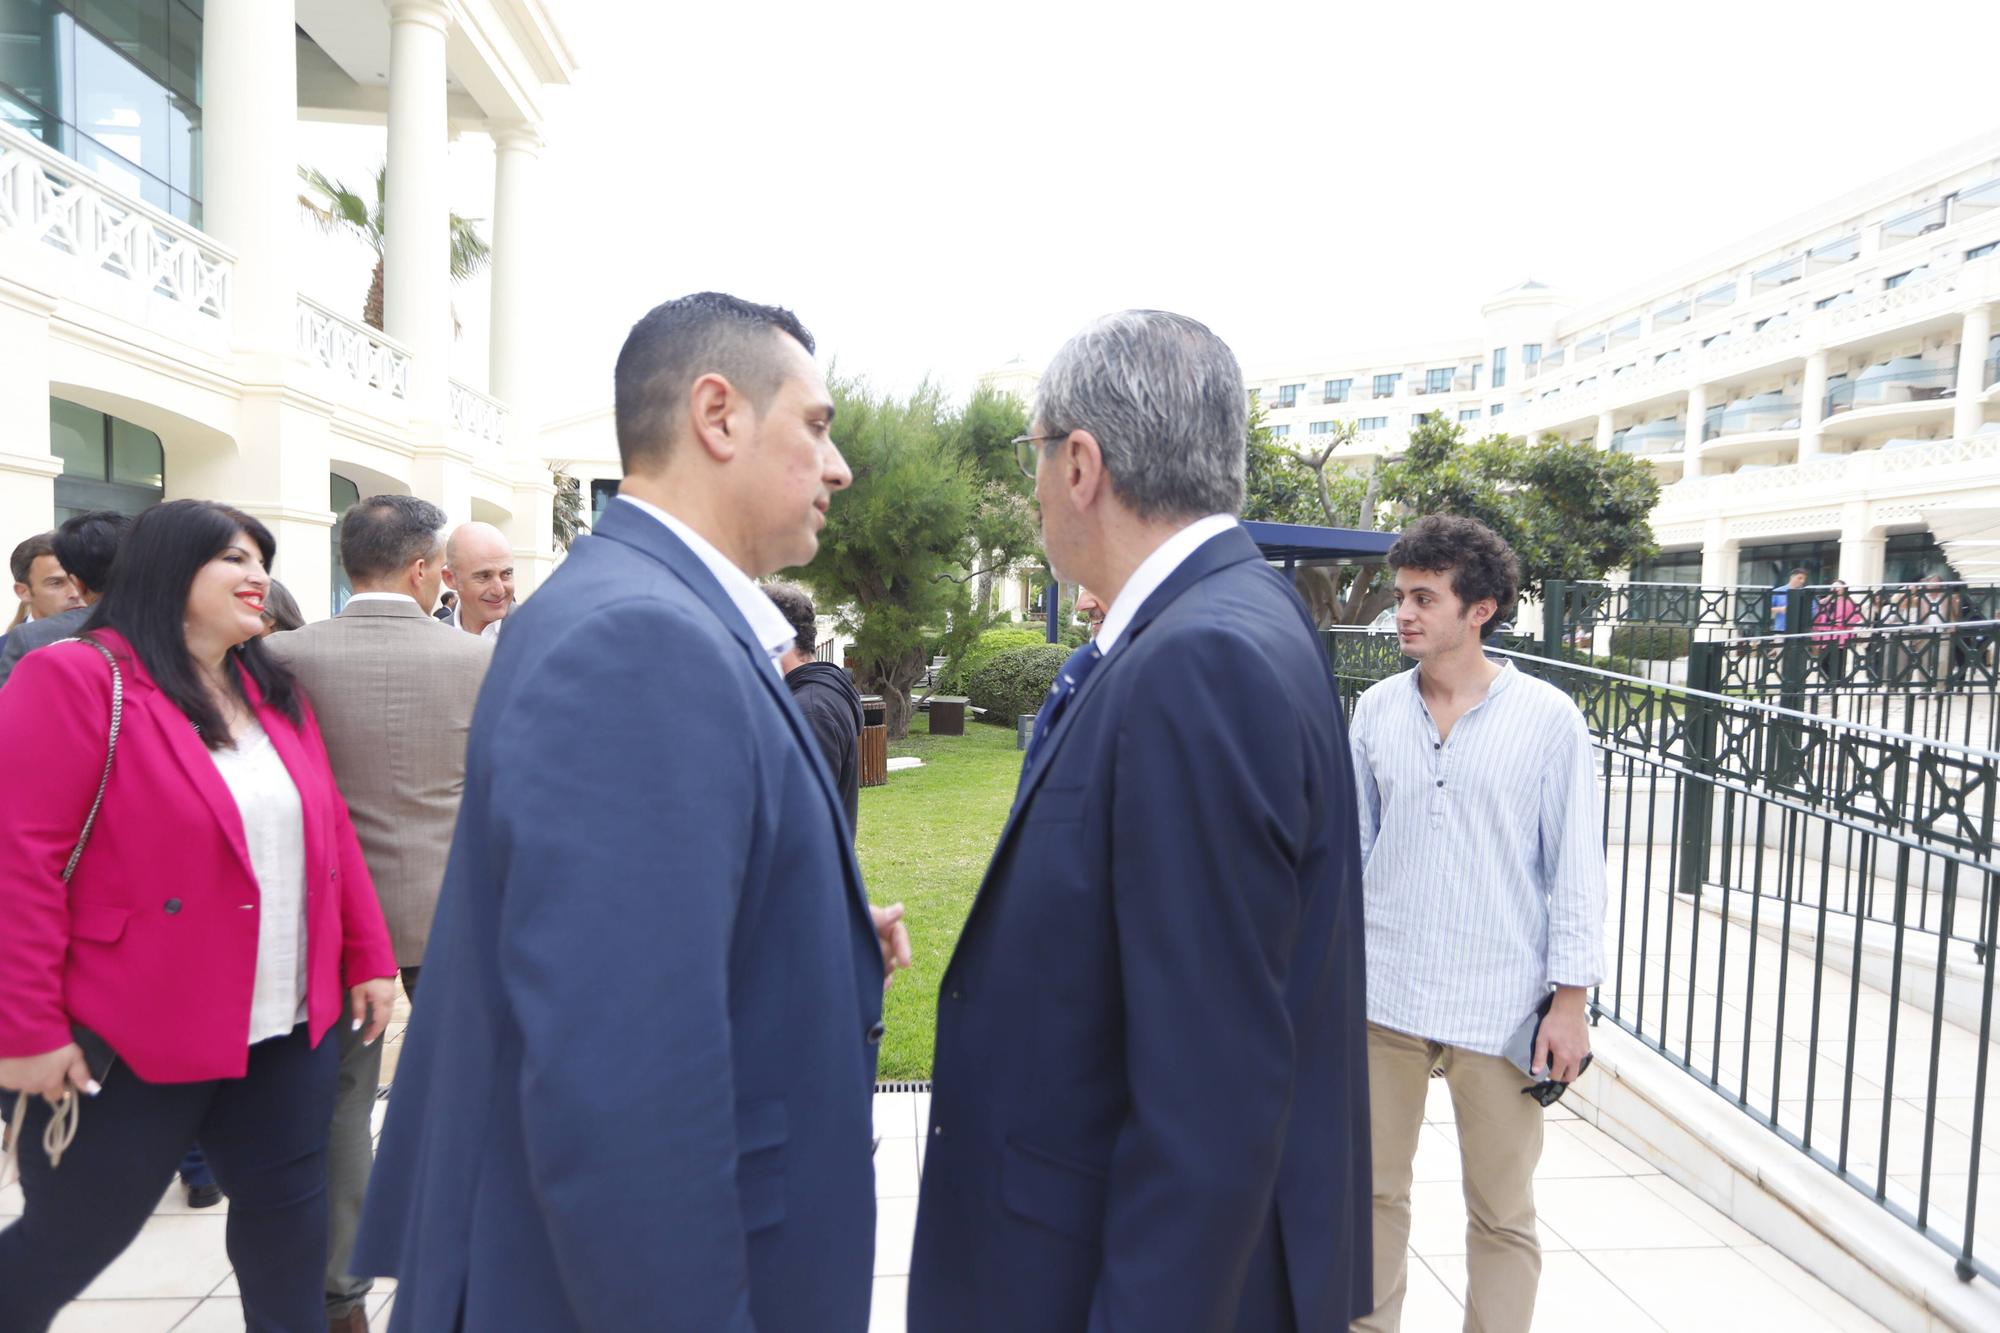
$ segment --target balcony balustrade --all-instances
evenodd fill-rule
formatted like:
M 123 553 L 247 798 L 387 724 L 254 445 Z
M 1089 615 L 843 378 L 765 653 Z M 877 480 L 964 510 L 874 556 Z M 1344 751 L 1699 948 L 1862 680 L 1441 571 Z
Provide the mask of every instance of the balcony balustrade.
M 1901 358 L 1886 364 L 1870 368 L 1849 381 L 1833 385 L 1825 398 L 1825 415 L 1829 417 L 1852 410 L 1893 404 L 1930 402 L 1951 397 L 1955 390 L 1956 372 L 1954 368 L 1921 361 L 1915 358 Z
M 1704 415 L 1703 441 L 1735 435 L 1795 429 L 1800 425 L 1800 401 L 1775 393 L 1757 395 L 1712 408 Z
M 407 399 L 413 358 L 407 349 L 380 331 L 337 313 L 312 299 L 300 297 L 296 306 L 296 348 L 304 358 L 365 387 L 398 399 Z
M 1609 445 L 1611 451 L 1632 454 L 1654 454 L 1678 452 L 1684 448 L 1685 430 L 1680 418 L 1665 418 L 1614 432 Z
M 217 321 L 225 329 L 229 323 L 235 259 L 232 253 L 197 229 L 152 206 L 122 194 L 101 182 L 86 168 L 4 123 L 0 123 L 0 230 L 72 256 L 89 269 L 126 282 L 138 293 L 160 298 L 182 311 Z
M 489 445 L 496 445 L 501 441 L 507 410 L 498 400 L 453 380 L 449 386 L 451 419 L 455 428 Z

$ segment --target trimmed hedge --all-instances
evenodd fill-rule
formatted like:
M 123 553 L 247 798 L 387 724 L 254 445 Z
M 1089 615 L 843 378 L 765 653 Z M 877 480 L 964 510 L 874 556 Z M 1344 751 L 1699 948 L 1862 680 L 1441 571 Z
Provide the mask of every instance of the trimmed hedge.
M 983 710 L 983 720 L 1000 725 L 1012 727 L 1017 716 L 1037 712 L 1071 651 L 1063 646 L 1043 643 L 1037 646 L 1017 648 L 998 654 L 970 675 L 966 691 L 972 705 Z
M 948 664 L 940 680 L 937 692 L 949 695 L 966 695 L 971 677 L 976 671 L 1001 653 L 1045 644 L 1045 636 L 1042 629 L 1018 626 L 1001 626 L 985 631 L 955 659 Z
M 1683 627 L 1661 624 L 1628 624 L 1614 628 L 1610 636 L 1611 656 L 1654 661 L 1672 660 L 1690 655 L 1693 632 Z

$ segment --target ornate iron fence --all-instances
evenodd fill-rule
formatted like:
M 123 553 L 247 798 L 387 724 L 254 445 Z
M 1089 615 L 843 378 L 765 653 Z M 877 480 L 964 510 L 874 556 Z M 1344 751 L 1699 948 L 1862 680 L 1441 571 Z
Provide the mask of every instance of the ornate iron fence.
M 1512 647 L 1494 650 L 1574 698 L 1596 739 L 1611 885 L 1612 970 L 1593 998 L 1594 1017 L 1616 1023 L 1954 1256 L 1960 1277 L 2000 1278 L 1976 1231 L 1981 1171 L 2000 1171 L 2000 1156 L 1982 1145 L 1991 1064 L 2000 870 L 1994 859 L 2000 754 L 1714 689 L 1692 689 Z M 1343 707 L 1408 665 L 1392 636 L 1336 629 L 1325 636 Z M 1719 684 L 1732 644 L 1693 643 L 1691 674 Z

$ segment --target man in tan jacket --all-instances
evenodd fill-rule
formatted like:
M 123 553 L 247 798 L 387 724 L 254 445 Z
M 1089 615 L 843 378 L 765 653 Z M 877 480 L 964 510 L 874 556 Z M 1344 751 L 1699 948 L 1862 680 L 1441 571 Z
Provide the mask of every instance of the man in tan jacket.
M 444 512 L 429 502 L 405 495 L 378 495 L 354 504 L 341 519 L 341 559 L 356 592 L 339 616 L 266 640 L 271 652 L 297 675 L 317 713 L 336 780 L 350 810 L 389 928 L 406 990 L 413 999 L 463 789 L 467 740 L 475 702 L 492 654 L 492 640 L 453 631 L 430 617 L 442 575 Z M 347 1273 L 372 1161 L 371 1118 L 381 1066 L 381 1044 L 365 1045 L 341 1023 L 341 1070 L 328 1161 L 331 1226 L 326 1292 L 330 1330 L 367 1330 L 364 1302 L 373 1282 Z

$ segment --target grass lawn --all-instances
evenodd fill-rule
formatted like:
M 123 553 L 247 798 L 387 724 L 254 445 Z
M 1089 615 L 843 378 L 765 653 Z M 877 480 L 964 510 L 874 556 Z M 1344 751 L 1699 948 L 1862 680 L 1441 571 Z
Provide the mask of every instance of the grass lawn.
M 890 746 L 890 757 L 913 756 L 925 761 L 922 768 L 892 773 L 886 786 L 861 790 L 858 820 L 858 851 L 870 899 L 877 904 L 904 902 L 915 966 L 899 975 L 887 997 L 878 1078 L 889 1080 L 930 1078 L 938 987 L 1009 810 L 1022 762 L 1013 730 L 968 720 L 964 737 L 931 737 L 925 715 L 915 717 L 907 740 Z

